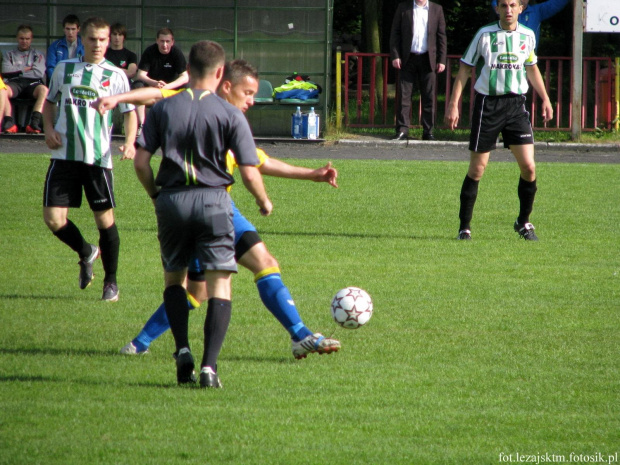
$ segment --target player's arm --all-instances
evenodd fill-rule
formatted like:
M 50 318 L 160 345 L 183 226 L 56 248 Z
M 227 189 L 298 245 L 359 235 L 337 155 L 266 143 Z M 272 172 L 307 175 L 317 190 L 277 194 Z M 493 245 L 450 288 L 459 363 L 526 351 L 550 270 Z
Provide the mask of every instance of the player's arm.
M 123 154 L 120 160 L 130 159 L 134 159 L 136 151 L 134 145 L 136 137 L 137 129 L 137 119 L 136 112 L 132 110 L 124 113 L 124 120 L 125 140 L 124 145 L 120 147 Z
M 120 103 L 127 103 L 137 105 L 145 105 L 150 106 L 163 98 L 161 91 L 157 88 L 145 87 L 144 88 L 134 89 L 128 92 L 123 93 L 97 99 L 94 104 L 98 112 L 102 115 L 106 112 L 113 109 Z
M 62 145 L 61 135 L 55 130 L 54 123 L 56 119 L 57 106 L 55 102 L 46 100 L 43 109 L 43 115 L 45 138 L 46 145 L 51 149 L 59 149 Z
M 264 175 L 293 179 L 308 180 L 316 182 L 326 182 L 334 187 L 338 187 L 337 182 L 337 178 L 338 174 L 336 169 L 332 167 L 331 161 L 323 167 L 314 169 L 292 165 L 277 159 L 271 158 L 267 158 L 259 167 L 259 171 Z
M 553 108 L 545 88 L 544 81 L 537 65 L 532 65 L 530 66 L 525 66 L 526 75 L 532 86 L 536 92 L 541 98 L 542 102 L 542 111 L 543 121 L 547 122 L 553 119 Z
M 184 71 L 184 72 L 180 74 L 178 78 L 162 87 L 164 89 L 175 89 L 181 87 L 185 85 L 189 82 L 189 76 L 187 71 Z
M 156 185 L 153 171 L 150 164 L 153 154 L 142 147 L 139 147 L 136 152 L 134 159 L 134 169 L 138 178 L 148 195 L 154 200 L 158 196 L 159 191 Z
M 256 166 L 248 165 L 239 165 L 238 167 L 241 177 L 246 188 L 254 197 L 262 215 L 266 216 L 270 215 L 273 209 L 273 206 L 265 190 L 261 174 Z
M 458 124 L 459 116 L 458 104 L 468 79 L 470 77 L 472 66 L 468 65 L 461 61 L 459 71 L 454 81 L 452 93 L 446 114 L 445 119 L 451 129 L 454 130 Z

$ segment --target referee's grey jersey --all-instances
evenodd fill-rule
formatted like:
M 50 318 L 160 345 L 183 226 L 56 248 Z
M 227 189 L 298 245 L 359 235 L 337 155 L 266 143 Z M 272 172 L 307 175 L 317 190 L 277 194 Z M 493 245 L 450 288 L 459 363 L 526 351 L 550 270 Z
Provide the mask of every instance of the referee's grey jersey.
M 147 117 L 138 144 L 152 154 L 161 147 L 163 158 L 155 183 L 163 188 L 177 188 L 185 186 L 224 187 L 233 184 L 234 180 L 226 168 L 226 155 L 229 149 L 234 151 L 238 165 L 259 165 L 252 133 L 246 119 L 241 111 L 218 96 L 208 91 L 195 89 L 188 89 L 177 95 L 163 100 L 154 105 Z
M 493 96 L 511 94 L 526 94 L 528 87 L 525 66 L 536 65 L 537 59 L 534 51 L 536 46 L 534 31 L 518 23 L 515 31 L 503 30 L 499 22 L 495 22 L 482 27 L 477 33 L 460 60 L 466 64 L 476 67 L 476 77 L 475 90 L 479 93 Z

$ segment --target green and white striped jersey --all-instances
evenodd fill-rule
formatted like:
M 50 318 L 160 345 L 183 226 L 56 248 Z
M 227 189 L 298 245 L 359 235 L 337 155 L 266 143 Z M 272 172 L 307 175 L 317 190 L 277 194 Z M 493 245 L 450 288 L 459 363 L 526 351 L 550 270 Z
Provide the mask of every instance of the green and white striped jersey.
M 48 100 L 55 103 L 59 102 L 59 111 L 55 127 L 62 139 L 62 145 L 59 149 L 53 150 L 51 158 L 72 161 L 80 161 L 86 164 L 112 169 L 111 139 L 112 127 L 112 111 L 102 117 L 92 105 L 97 98 L 130 91 L 128 79 L 122 70 L 114 66 L 111 62 L 104 60 L 98 64 L 85 63 L 78 58 L 59 62 L 50 81 Z M 133 105 L 120 104 L 120 109 L 123 113 L 134 109 Z
M 476 82 L 474 88 L 479 93 L 492 96 L 511 94 L 525 94 L 528 89 L 525 67 L 537 64 L 537 58 L 535 54 L 535 33 L 530 29 L 518 23 L 515 31 L 502 30 L 499 21 L 487 25 L 478 30 L 474 38 L 466 50 L 461 60 L 465 64 L 476 67 Z

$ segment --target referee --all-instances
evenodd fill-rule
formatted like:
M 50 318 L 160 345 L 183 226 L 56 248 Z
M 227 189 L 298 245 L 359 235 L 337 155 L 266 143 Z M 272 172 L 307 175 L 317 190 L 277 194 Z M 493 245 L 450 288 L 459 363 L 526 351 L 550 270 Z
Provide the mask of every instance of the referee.
M 231 318 L 231 274 L 237 271 L 234 244 L 233 209 L 227 189 L 235 180 L 227 170 L 226 155 L 229 150 L 234 151 L 244 185 L 254 196 L 262 214 L 269 215 L 273 207 L 264 189 L 252 134 L 242 111 L 214 94 L 224 73 L 225 55 L 223 48 L 217 42 L 201 41 L 192 46 L 189 57 L 190 88 L 153 106 L 138 142 L 139 147 L 134 162 L 136 173 L 147 193 L 154 200 L 165 282 L 164 304 L 176 347 L 177 383 L 182 384 L 195 383 L 194 364 L 188 337 L 188 321 L 189 311 L 184 284 L 186 280 L 190 259 L 196 257 L 204 274 L 209 298 L 204 326 L 204 348 L 201 366 L 201 387 L 209 387 L 208 373 L 217 373 L 217 361 Z M 150 165 L 153 154 L 161 148 L 163 157 L 156 180 Z
M 523 9 L 522 0 L 499 0 L 496 9 L 500 20 L 480 28 L 463 55 L 446 116 L 446 120 L 452 130 L 456 127 L 459 119 L 458 103 L 472 69 L 476 68 L 475 98 L 470 137 L 470 162 L 468 172 L 463 183 L 460 196 L 460 224 L 458 240 L 471 240 L 471 221 L 478 191 L 478 186 L 489 160 L 490 151 L 495 149 L 498 135 L 502 133 L 504 146 L 512 151 L 520 170 L 518 193 L 521 208 L 513 227 L 523 239 L 533 241 L 539 240 L 529 219 L 537 190 L 534 155 L 533 133 L 528 112 L 525 107 L 525 95 L 528 89 L 528 80 L 542 100 L 542 115 L 545 123 L 553 118 L 553 110 L 537 65 L 535 34 L 532 30 L 518 23 L 518 18 Z

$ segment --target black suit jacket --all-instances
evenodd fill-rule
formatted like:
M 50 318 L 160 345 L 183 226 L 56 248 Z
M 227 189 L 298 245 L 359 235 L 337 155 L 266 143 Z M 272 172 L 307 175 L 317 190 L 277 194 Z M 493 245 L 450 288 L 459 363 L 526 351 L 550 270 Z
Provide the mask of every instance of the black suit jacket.
M 391 61 L 400 57 L 403 67 L 410 56 L 411 46 L 413 38 L 413 8 L 414 0 L 409 0 L 400 3 L 397 8 L 392 25 L 390 37 L 390 53 Z M 442 6 L 429 1 L 428 30 L 428 50 L 431 69 L 435 72 L 437 63 L 441 63 L 445 65 L 447 62 L 447 46 L 446 25 Z

